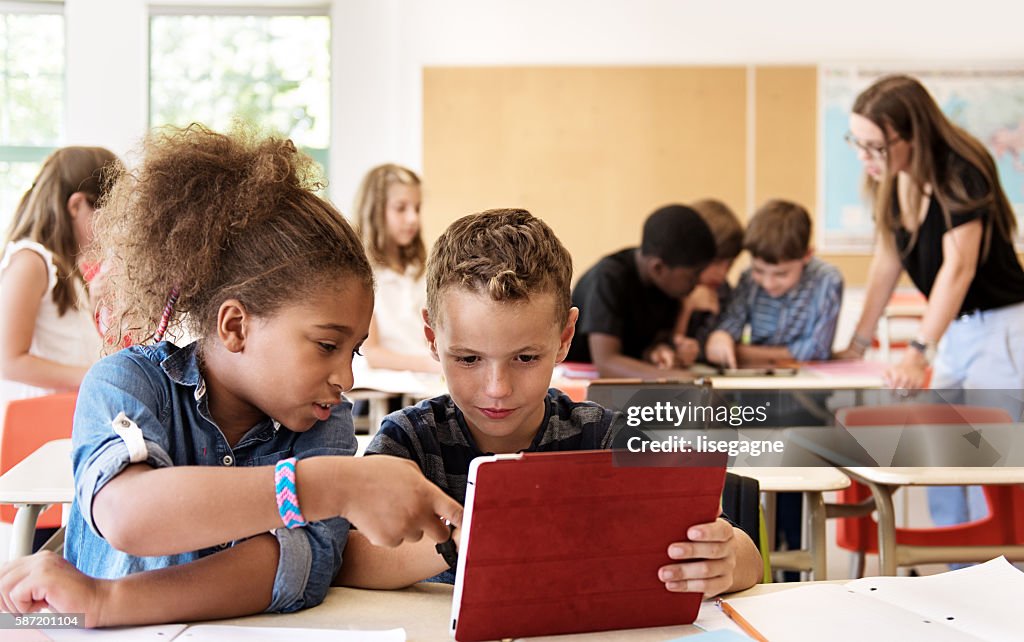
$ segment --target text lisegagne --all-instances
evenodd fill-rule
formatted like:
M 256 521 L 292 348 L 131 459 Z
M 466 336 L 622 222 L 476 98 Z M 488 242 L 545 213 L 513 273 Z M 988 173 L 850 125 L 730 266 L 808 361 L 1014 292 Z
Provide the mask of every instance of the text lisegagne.
M 781 454 L 784 450 L 784 442 L 780 440 L 763 440 L 733 439 L 729 440 L 713 439 L 700 434 L 693 439 L 672 435 L 663 439 L 653 440 L 647 439 L 637 436 L 630 437 L 626 443 L 627 450 L 633 453 L 725 453 L 731 456 L 746 455 L 757 457 L 763 454 Z

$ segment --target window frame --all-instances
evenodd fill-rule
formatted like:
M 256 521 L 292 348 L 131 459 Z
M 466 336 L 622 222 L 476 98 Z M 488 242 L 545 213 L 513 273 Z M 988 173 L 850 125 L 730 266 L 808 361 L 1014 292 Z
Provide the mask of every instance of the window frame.
M 232 16 L 281 17 L 287 16 L 308 17 L 325 17 L 328 21 L 328 40 L 329 70 L 327 114 L 331 120 L 328 124 L 327 148 L 300 146 L 299 149 L 310 156 L 320 165 L 325 181 L 330 174 L 331 139 L 334 126 L 333 86 L 334 82 L 333 55 L 333 33 L 331 8 L 329 3 L 320 4 L 279 2 L 275 4 L 258 5 L 246 4 L 221 4 L 217 5 L 171 4 L 163 3 L 153 4 L 148 7 L 147 22 L 146 101 L 146 117 L 147 129 L 153 128 L 152 117 L 152 21 L 154 17 L 195 16 L 225 17 Z

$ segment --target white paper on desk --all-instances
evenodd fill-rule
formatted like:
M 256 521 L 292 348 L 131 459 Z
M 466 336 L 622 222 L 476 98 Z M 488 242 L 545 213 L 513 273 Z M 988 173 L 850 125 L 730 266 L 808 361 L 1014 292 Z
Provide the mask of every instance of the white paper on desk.
M 725 600 L 763 636 L 770 641 L 801 642 L 863 642 L 867 640 L 928 640 L 932 642 L 976 642 L 984 639 L 965 633 L 902 608 L 837 584 L 819 584 L 790 589 L 763 595 Z
M 965 633 L 989 640 L 1008 640 L 1021 637 L 1021 626 L 1017 618 L 1024 593 L 1024 574 L 1002 556 L 982 564 L 926 577 L 881 577 L 863 578 L 847 583 L 845 587 L 922 615 Z
M 292 642 L 296 641 L 307 642 L 406 642 L 406 633 L 403 628 L 375 631 L 332 629 L 256 627 L 222 625 L 199 625 L 190 627 L 175 639 L 178 642 Z
M 708 632 L 720 630 L 726 630 L 734 632 L 743 633 L 742 629 L 725 614 L 717 604 L 717 600 L 713 598 L 702 601 L 694 625 Z
M 139 641 L 172 641 L 188 626 L 184 624 L 172 624 L 137 627 L 123 627 L 103 629 L 48 629 L 43 631 L 47 639 L 57 642 L 88 642 L 94 640 L 103 642 L 112 641 L 134 642 Z

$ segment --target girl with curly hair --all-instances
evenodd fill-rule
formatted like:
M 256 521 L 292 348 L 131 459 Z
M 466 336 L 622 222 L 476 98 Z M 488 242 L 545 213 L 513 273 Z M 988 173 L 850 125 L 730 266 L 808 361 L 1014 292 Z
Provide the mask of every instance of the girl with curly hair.
M 351 458 L 356 446 L 349 403 L 342 394 L 352 386 L 351 361 L 366 336 L 373 308 L 372 272 L 357 236 L 333 206 L 316 196 L 311 161 L 289 141 L 238 132 L 224 136 L 195 125 L 182 130 L 165 130 L 148 138 L 141 167 L 118 178 L 96 220 L 99 256 L 109 268 L 106 304 L 112 312 L 107 346 L 128 332 L 136 344 L 99 361 L 84 378 L 75 417 L 73 452 L 76 494 L 67 529 L 64 560 L 50 553 L 20 559 L 0 569 L 0 600 L 7 611 L 25 612 L 47 606 L 59 612 L 85 612 L 87 626 L 130 625 L 292 611 L 320 604 L 340 567 L 350 523 L 373 542 L 390 546 L 427 535 L 441 542 L 449 533 L 439 516 L 459 522 L 461 507 L 422 477 L 414 463 L 392 458 Z M 161 339 L 183 329 L 199 340 L 183 348 Z

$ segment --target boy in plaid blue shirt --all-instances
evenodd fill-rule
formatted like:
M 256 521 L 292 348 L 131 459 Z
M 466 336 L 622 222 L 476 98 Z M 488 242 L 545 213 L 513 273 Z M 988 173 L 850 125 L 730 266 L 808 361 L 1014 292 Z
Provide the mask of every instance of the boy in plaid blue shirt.
M 842 296 L 843 280 L 838 269 L 814 257 L 810 244 L 811 220 L 806 210 L 798 204 L 782 200 L 771 200 L 763 205 L 752 218 L 744 236 L 744 246 L 752 255 L 751 267 L 744 272 L 718 327 L 708 338 L 705 350 L 708 361 L 729 368 L 770 365 L 783 361 L 795 360 L 800 361 L 823 360 L 830 358 Z M 739 340 L 748 324 L 750 328 L 750 345 L 739 344 Z

